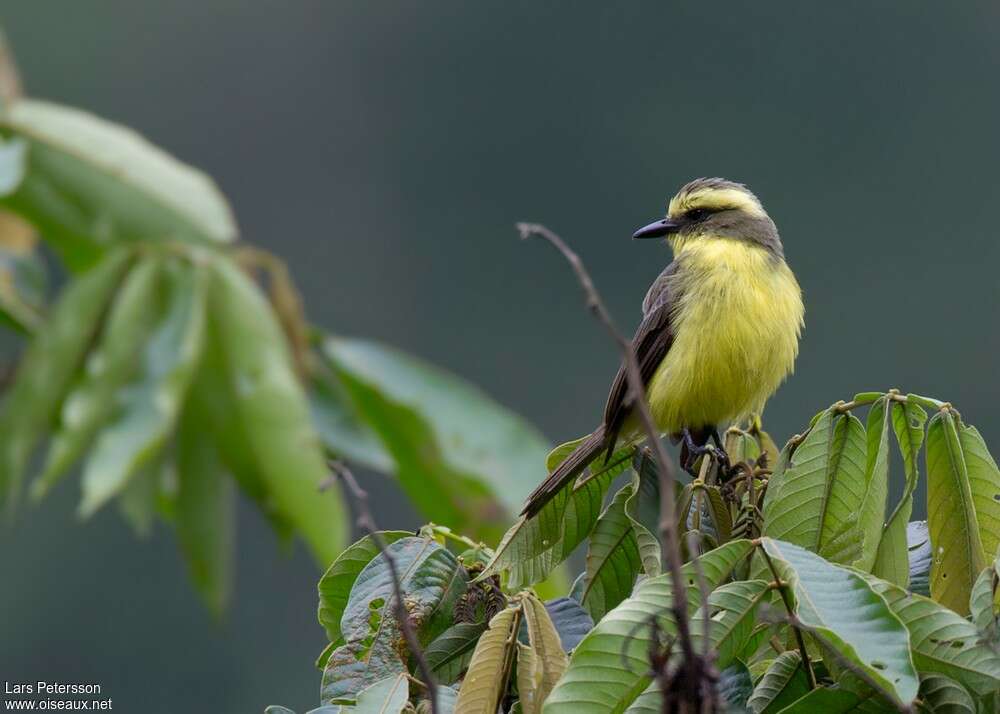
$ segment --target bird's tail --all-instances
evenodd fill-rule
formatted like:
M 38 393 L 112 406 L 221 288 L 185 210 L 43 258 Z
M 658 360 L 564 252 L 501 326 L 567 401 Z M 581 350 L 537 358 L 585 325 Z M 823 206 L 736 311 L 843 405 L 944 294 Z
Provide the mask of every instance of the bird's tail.
M 568 483 L 579 475 L 606 447 L 605 430 L 603 425 L 588 436 L 562 462 L 529 496 L 521 514 L 530 517 L 536 514 L 547 503 Z

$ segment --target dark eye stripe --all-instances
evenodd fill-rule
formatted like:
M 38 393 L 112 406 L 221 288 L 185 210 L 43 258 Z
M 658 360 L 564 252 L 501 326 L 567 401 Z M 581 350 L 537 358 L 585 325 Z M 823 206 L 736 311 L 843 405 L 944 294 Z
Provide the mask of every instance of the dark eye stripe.
M 685 217 L 689 220 L 694 221 L 699 221 L 705 218 L 709 215 L 710 211 L 706 209 L 702 208 L 695 208 L 689 210 L 685 213 Z

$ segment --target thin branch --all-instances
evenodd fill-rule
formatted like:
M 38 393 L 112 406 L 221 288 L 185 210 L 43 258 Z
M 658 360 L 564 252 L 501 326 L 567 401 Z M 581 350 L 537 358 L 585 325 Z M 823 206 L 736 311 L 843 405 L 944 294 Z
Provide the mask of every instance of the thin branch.
M 615 341 L 622 355 L 627 378 L 629 403 L 635 407 L 645 432 L 654 450 L 660 483 L 660 529 L 666 564 L 671 578 L 673 594 L 673 611 L 678 627 L 678 637 L 685 663 L 692 668 L 698 667 L 698 659 L 693 647 L 687 613 L 687 586 L 682 571 L 683 564 L 675 519 L 674 479 L 668 455 L 650 411 L 636 355 L 631 343 L 617 329 L 579 256 L 556 234 L 543 225 L 531 223 L 518 223 L 517 228 L 523 240 L 537 235 L 552 244 L 570 264 L 585 294 L 587 306 Z M 700 676 L 684 683 L 694 700 L 697 695 Z
M 771 558 L 764 548 L 757 542 L 758 550 L 763 556 L 774 578 L 780 596 L 787 612 L 790 624 L 794 632 L 809 685 L 811 689 L 815 689 L 817 685 L 816 679 L 797 618 L 792 607 L 787 591 L 787 585 L 781 578 Z
M 344 483 L 353 498 L 357 515 L 356 523 L 358 527 L 370 535 L 380 553 L 384 557 L 390 572 L 394 591 L 395 613 L 410 652 L 415 659 L 429 697 L 432 714 L 438 714 L 437 687 L 430 668 L 406 610 L 398 568 L 394 558 L 388 551 L 387 544 L 378 530 L 368 505 L 368 495 L 360 486 L 352 473 L 342 462 L 330 461 L 329 465 L 332 475 Z

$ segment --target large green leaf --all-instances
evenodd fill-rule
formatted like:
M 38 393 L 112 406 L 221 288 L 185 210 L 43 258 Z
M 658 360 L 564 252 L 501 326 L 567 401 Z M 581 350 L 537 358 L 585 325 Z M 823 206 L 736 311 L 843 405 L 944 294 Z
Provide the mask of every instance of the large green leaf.
M 480 577 L 504 570 L 508 571 L 508 586 L 512 589 L 529 586 L 543 579 L 559 564 L 564 561 L 591 531 L 600 514 L 604 496 L 612 480 L 629 466 L 633 448 L 629 446 L 615 452 L 607 462 L 599 460 L 588 475 L 567 484 L 533 516 L 519 518 L 503 537 L 492 559 Z M 570 442 L 554 449 L 546 462 L 550 471 L 568 456 L 576 442 Z
M 641 566 L 637 542 L 632 522 L 625 512 L 626 502 L 633 494 L 634 485 L 629 483 L 620 490 L 599 518 L 591 534 L 588 547 L 585 578 L 580 598 L 581 603 L 596 621 L 630 595 Z
M 923 714 L 976 714 L 978 708 L 969 693 L 957 683 L 942 675 L 933 674 L 921 676 L 920 697 L 923 705 L 918 710 Z
M 241 450 L 233 472 L 252 471 L 252 483 L 263 487 L 274 510 L 299 531 L 323 567 L 332 562 L 345 544 L 348 521 L 338 489 L 332 488 L 320 495 L 318 488 L 328 475 L 322 446 L 311 422 L 307 400 L 295 375 L 285 338 L 267 301 L 254 283 L 229 260 L 220 258 L 211 262 L 212 276 L 209 292 L 209 328 L 222 370 L 216 374 L 224 381 L 217 405 L 212 408 L 213 419 L 225 419 L 214 428 L 223 433 L 223 455 L 228 457 Z
M 23 146 L 23 167 L 20 181 L 6 186 L 0 201 L 30 220 L 73 268 L 91 261 L 102 249 L 119 240 L 185 240 L 211 242 L 234 241 L 237 232 L 231 210 L 213 181 L 200 171 L 183 164 L 127 128 L 79 110 L 42 101 L 21 99 L 0 115 L 0 130 Z
M 344 550 L 331 565 L 319 581 L 318 588 L 319 599 L 318 620 L 324 628 L 331 643 L 337 643 L 341 638 L 340 622 L 347 605 L 353 585 L 361 572 L 379 553 L 378 545 L 371 535 L 366 535 Z M 404 531 L 384 531 L 379 534 L 387 545 L 414 534 Z
M 127 276 L 112 306 L 98 344 L 86 360 L 85 372 L 63 402 L 58 427 L 51 442 L 42 472 L 33 485 L 33 496 L 40 499 L 93 444 L 94 437 L 112 413 L 116 391 L 127 383 L 139 365 L 141 349 L 151 331 L 151 325 L 159 305 L 163 261 L 159 256 L 152 255 L 140 260 Z M 80 513 L 87 514 L 92 511 L 81 503 Z
M 849 712 L 870 711 L 866 708 L 858 708 L 862 701 L 857 693 L 835 686 L 829 687 L 817 687 L 784 708 L 774 710 L 783 714 L 814 714 L 818 712 L 825 714 L 845 714 Z M 897 711 L 895 706 L 887 709 L 878 709 L 875 711 L 888 712 Z
M 518 660 L 517 677 L 519 698 L 524 714 L 539 714 L 546 699 L 566 668 L 567 660 L 557 632 L 543 603 L 529 592 L 522 597 L 522 611 L 527 627 L 528 645 L 518 643 Z
M 974 584 L 970 597 L 970 613 L 972 621 L 978 629 L 989 637 L 1000 642 L 998 627 L 1000 615 L 1000 557 L 994 563 L 982 571 Z
M 934 556 L 931 568 L 931 594 L 936 601 L 962 614 L 968 613 L 969 594 L 975 579 L 987 563 L 971 489 L 967 462 L 964 454 L 955 416 L 947 409 L 932 416 L 928 427 L 926 452 L 928 479 L 928 524 Z
M 667 633 L 675 633 L 675 626 L 668 615 L 673 602 L 670 575 L 666 574 L 646 579 L 638 584 L 633 595 L 607 614 L 580 643 L 573 652 L 568 669 L 549 697 L 544 708 L 545 714 L 568 712 L 575 714 L 602 714 L 609 711 L 624 711 L 650 684 L 648 656 L 652 636 L 651 625 L 655 620 Z M 736 540 L 705 554 L 698 560 L 708 587 L 715 588 L 726 580 L 738 563 L 750 554 L 752 547 L 750 541 Z M 689 584 L 687 609 L 691 615 L 698 609 L 700 600 L 696 585 L 697 577 L 693 564 L 689 563 L 683 567 L 683 575 Z
M 659 575 L 661 571 L 661 548 L 659 536 L 660 492 L 659 476 L 654 460 L 642 451 L 636 451 L 633 461 L 634 473 L 632 481 L 632 494 L 626 502 L 625 510 L 632 523 L 644 573 L 649 576 Z
M 317 369 L 311 380 L 309 394 L 314 423 L 326 448 L 338 456 L 350 462 L 387 474 L 396 473 L 395 462 L 376 433 L 357 414 L 344 387 L 337 378 L 323 370 Z
M 408 655 L 404 638 L 396 616 L 394 586 L 387 555 L 393 559 L 399 575 L 399 583 L 409 620 L 416 625 L 421 642 L 431 641 L 452 623 L 454 605 L 467 588 L 467 575 L 453 554 L 430 538 L 406 537 L 391 543 L 384 554 L 379 554 L 364 567 L 355 580 L 341 618 L 340 631 L 345 643 L 331 653 L 324 672 L 321 691 L 323 701 L 329 703 L 354 700 L 362 689 L 392 673 L 405 672 Z
M 594 621 L 586 610 L 575 600 L 569 597 L 562 597 L 545 602 L 546 608 L 553 623 L 559 635 L 564 651 L 569 652 L 575 648 L 579 643 L 594 626 Z
M 715 663 L 718 668 L 724 669 L 734 662 L 753 632 L 758 608 L 770 591 L 767 581 L 751 580 L 723 584 L 708 595 L 709 613 L 699 609 L 691 621 L 691 630 L 700 652 L 711 648 L 715 653 Z M 709 618 L 709 641 L 707 649 L 703 639 L 704 619 Z
M 92 269 L 72 280 L 63 290 L 44 324 L 37 332 L 21 360 L 14 382 L 7 392 L 0 417 L 0 504 L 9 496 L 16 496 L 27 464 L 39 440 L 57 414 L 61 401 L 98 331 L 106 309 L 132 259 L 131 251 L 120 250 L 112 253 Z
M 442 633 L 425 648 L 424 655 L 438 683 L 451 684 L 458 681 L 469 665 L 474 651 L 480 637 L 486 628 L 486 623 L 474 622 L 462 622 L 451 626 Z
M 357 413 L 378 435 L 395 462 L 396 475 L 404 489 L 425 516 L 463 532 L 495 536 L 509 515 L 518 511 L 526 495 L 544 476 L 544 460 L 549 448 L 542 436 L 529 424 L 462 379 L 380 344 L 359 339 L 327 338 L 321 350 L 342 381 Z
M 789 583 L 797 616 L 800 622 L 821 644 L 834 652 L 843 664 L 899 705 L 906 705 L 916 697 L 919 683 L 910 653 L 909 632 L 887 603 L 859 573 L 841 568 L 796 545 L 762 538 L 762 546 L 770 556 L 780 576 Z
M 140 354 L 137 372 L 115 395 L 117 407 L 96 439 L 85 464 L 82 477 L 83 495 L 80 512 L 88 516 L 124 487 L 130 477 L 162 449 L 173 429 L 202 350 L 204 337 L 207 273 L 204 267 L 190 264 L 178 258 L 165 262 L 163 273 L 165 306 Z
M 781 710 L 807 694 L 810 690 L 809 682 L 798 651 L 789 651 L 781 654 L 774 660 L 756 686 L 748 702 L 749 708 L 756 714 L 772 714 Z
M 909 583 L 909 568 L 907 538 L 907 525 L 912 512 L 913 494 L 919 480 L 918 459 L 924 436 L 924 428 L 927 417 L 926 413 L 918 404 L 907 402 L 892 402 L 891 409 L 892 424 L 903 460 L 906 479 L 903 495 L 890 517 L 883 531 L 873 569 L 875 575 L 905 588 Z
M 235 536 L 236 528 L 236 495 L 233 482 L 225 471 L 202 414 L 189 407 L 183 412 L 177 429 L 175 450 L 177 485 L 173 519 L 180 548 L 184 554 L 190 576 L 203 599 L 214 613 L 221 614 L 228 602 L 234 577 Z
M 953 679 L 972 691 L 981 695 L 1000 688 L 1000 655 L 984 643 L 976 626 L 947 608 L 925 597 L 911 594 L 892 584 L 866 574 L 865 577 L 873 590 L 880 595 L 907 629 L 914 663 L 920 671 L 938 673 Z
M 506 688 L 507 680 L 510 674 L 521 616 L 521 607 L 510 607 L 495 615 L 489 623 L 489 628 L 479 640 L 460 690 L 455 710 L 464 714 L 496 714 L 501 697 Z
M 889 444 L 892 421 L 887 411 L 892 402 L 886 397 L 875 402 L 869 410 L 866 427 L 867 435 L 867 452 L 865 476 L 866 482 L 866 493 L 858 516 L 857 529 L 861 539 L 861 553 L 851 564 L 863 570 L 870 572 L 874 566 L 885 523 L 888 490 Z
M 806 436 L 782 467 L 781 461 L 769 483 L 764 506 L 764 535 L 796 544 L 819 553 L 835 562 L 852 563 L 860 557 L 862 545 L 858 517 L 867 491 L 865 469 L 865 431 L 860 421 L 851 414 L 842 414 L 831 408 L 821 414 Z
M 991 560 L 1000 554 L 1000 472 L 981 435 L 975 427 L 961 422 L 958 425 L 959 438 L 968 475 L 972 501 L 979 527 L 980 538 L 987 560 Z

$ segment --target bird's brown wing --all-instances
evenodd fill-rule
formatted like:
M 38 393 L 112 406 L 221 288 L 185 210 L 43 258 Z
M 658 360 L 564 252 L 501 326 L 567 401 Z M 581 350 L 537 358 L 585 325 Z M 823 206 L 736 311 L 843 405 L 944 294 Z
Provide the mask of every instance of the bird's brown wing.
M 675 261 L 665 269 L 651 287 L 643 303 L 644 316 L 632 340 L 632 346 L 636 355 L 643 386 L 647 387 L 673 343 L 674 337 L 672 314 L 677 301 L 678 293 L 675 277 L 677 266 Z M 606 405 L 603 425 L 608 459 L 613 451 L 620 431 L 633 409 L 629 399 L 626 368 L 623 362 L 613 382 Z

